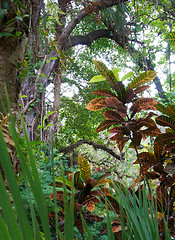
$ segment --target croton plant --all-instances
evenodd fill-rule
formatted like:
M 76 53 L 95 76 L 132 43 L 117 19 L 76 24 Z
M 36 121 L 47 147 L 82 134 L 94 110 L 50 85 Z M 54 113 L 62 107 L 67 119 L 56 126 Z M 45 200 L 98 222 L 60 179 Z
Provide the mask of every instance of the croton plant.
M 126 87 L 122 81 L 119 81 L 118 75 L 115 75 L 115 71 L 109 70 L 106 65 L 98 61 L 94 61 L 96 67 L 102 78 L 108 81 L 111 87 L 111 90 L 98 89 L 92 93 L 99 96 L 101 96 L 90 101 L 86 107 L 88 109 L 92 111 L 98 111 L 104 109 L 103 115 L 106 119 L 97 127 L 96 132 L 99 132 L 108 129 L 111 134 L 108 138 L 116 142 L 116 143 L 121 153 L 126 143 L 130 141 L 130 146 L 135 149 L 137 158 L 134 164 L 140 164 L 140 176 L 135 181 L 135 183 L 141 182 L 146 178 L 148 183 L 148 179 L 153 179 L 158 180 L 156 191 L 156 199 L 158 210 L 159 212 L 163 212 L 166 217 L 170 231 L 174 237 L 175 230 L 174 226 L 175 220 L 175 105 L 169 105 L 165 107 L 163 105 L 153 98 L 147 97 L 143 97 L 142 93 L 150 87 L 148 83 L 156 77 L 156 71 L 147 71 L 134 78 Z M 153 151 L 149 150 L 140 149 L 141 139 L 145 140 L 149 136 L 154 138 Z M 163 223 L 163 217 L 159 220 L 161 237 L 163 235 L 164 230 Z M 166 131 L 162 134 L 158 126 L 158 125 L 165 127 Z M 137 114 L 141 112 L 142 110 L 142 114 Z

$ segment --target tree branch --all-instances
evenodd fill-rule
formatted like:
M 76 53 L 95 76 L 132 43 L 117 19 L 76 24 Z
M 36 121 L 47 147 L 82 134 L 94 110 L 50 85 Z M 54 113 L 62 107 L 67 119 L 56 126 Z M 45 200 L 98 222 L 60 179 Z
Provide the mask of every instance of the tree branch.
M 85 35 L 79 35 L 70 37 L 68 41 L 66 43 L 65 41 L 64 50 L 66 50 L 70 48 L 79 44 L 81 45 L 85 45 L 90 46 L 92 42 L 100 38 L 104 38 L 105 37 L 109 38 L 110 36 L 111 30 L 107 29 L 99 29 L 101 30 L 96 30 L 89 33 Z
M 64 29 L 59 39 L 60 48 L 62 49 L 64 46 L 64 44 L 69 37 L 72 32 L 76 26 L 76 25 L 82 21 L 82 19 L 88 15 L 89 15 L 94 12 L 98 12 L 99 10 L 103 10 L 107 8 L 111 7 L 115 5 L 119 5 L 120 4 L 129 1 L 127 0 L 107 0 L 109 1 L 103 0 L 98 0 L 100 1 L 93 2 L 92 1 L 91 6 L 92 7 L 88 8 L 88 12 L 85 8 L 78 13 Z
M 115 153 L 112 149 L 110 149 L 106 146 L 105 145 L 97 144 L 92 141 L 89 141 L 85 139 L 81 139 L 83 140 L 80 140 L 74 144 L 72 144 L 64 148 L 60 148 L 59 150 L 60 152 L 64 152 L 66 154 L 73 151 L 74 149 L 83 144 L 87 144 L 93 146 L 93 147 L 95 150 L 100 149 L 107 152 L 107 153 L 111 155 L 118 160 L 121 160 L 121 157 Z

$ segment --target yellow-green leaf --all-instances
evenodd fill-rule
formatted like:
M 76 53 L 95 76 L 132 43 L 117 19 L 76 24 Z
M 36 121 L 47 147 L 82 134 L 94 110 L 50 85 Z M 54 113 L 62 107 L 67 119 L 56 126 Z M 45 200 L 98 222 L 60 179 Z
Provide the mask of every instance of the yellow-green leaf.
M 136 88 L 144 84 L 149 82 L 155 78 L 157 73 L 154 71 L 148 70 L 150 71 L 147 71 L 143 73 L 142 73 L 137 77 L 135 77 L 131 83 L 129 83 L 126 89 L 126 91 L 131 88 L 135 89 Z
M 90 166 L 87 160 L 81 155 L 79 155 L 78 158 L 79 166 L 81 174 L 81 176 L 84 182 L 87 183 L 88 181 L 91 177 L 91 173 Z

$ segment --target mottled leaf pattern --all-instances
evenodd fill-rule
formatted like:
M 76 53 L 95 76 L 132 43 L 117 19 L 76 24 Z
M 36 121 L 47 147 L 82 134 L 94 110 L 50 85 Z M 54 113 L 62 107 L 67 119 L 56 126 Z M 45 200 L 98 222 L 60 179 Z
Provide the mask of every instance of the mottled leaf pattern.
M 101 179 L 97 181 L 96 186 L 105 185 L 107 183 L 111 183 L 111 180 L 109 179 Z
M 172 33 L 168 33 L 165 39 L 168 43 L 169 41 L 169 44 L 174 45 L 175 45 L 175 32 L 170 32 Z
M 164 114 L 166 114 L 166 108 L 164 107 L 165 106 L 160 103 L 157 103 L 155 107 L 156 107 L 157 110 Z
M 141 93 L 142 93 L 146 90 L 150 88 L 150 86 L 148 85 L 143 85 L 141 86 L 140 86 L 136 89 L 134 91 L 136 94 Z
M 165 110 L 167 115 L 171 118 L 173 118 L 171 119 L 175 121 L 175 105 L 168 105 Z
M 131 83 L 129 83 L 126 89 L 127 90 L 131 88 L 135 89 L 136 88 L 137 88 L 142 85 L 149 82 L 155 78 L 156 76 L 156 72 L 154 71 L 148 70 L 150 71 L 145 71 L 147 72 L 142 73 L 137 77 L 135 77 Z
M 142 164 L 143 163 L 151 165 L 149 164 L 155 164 L 157 162 L 156 158 L 154 154 L 150 152 L 143 152 L 139 154 L 139 160 Z
M 173 141 L 175 140 L 175 134 L 171 133 L 165 133 L 161 134 L 155 139 L 154 144 L 154 150 L 156 158 L 159 160 L 162 154 L 163 147 L 165 147 L 165 145 L 169 144 Z
M 140 112 L 142 110 L 147 110 L 149 109 L 154 110 L 156 109 L 155 106 L 157 104 L 157 100 L 156 100 L 152 98 L 141 98 L 137 100 L 136 100 L 133 104 L 130 109 L 132 111 L 137 107 L 138 107 L 137 112 Z
M 125 94 L 124 101 L 124 103 L 129 103 L 134 99 L 132 98 L 136 97 L 135 91 L 131 88 L 132 89 L 128 89 Z
M 110 91 L 108 90 L 99 89 L 99 90 L 94 91 L 93 94 L 101 96 L 112 97 L 116 97 L 116 95 Z
M 90 201 L 86 203 L 86 206 L 88 210 L 92 213 L 95 209 L 95 203 L 92 201 Z
M 114 97 L 110 97 L 105 100 L 106 104 L 107 107 L 116 109 L 121 116 L 124 117 L 126 116 L 127 111 L 126 107 L 122 104 L 123 103 L 116 98 Z
M 158 124 L 162 126 L 166 126 L 172 128 L 175 132 L 175 122 L 169 118 L 170 117 L 164 116 L 163 115 L 156 118 L 157 125 Z
M 100 132 L 104 130 L 109 128 L 110 126 L 118 124 L 118 121 L 110 120 L 106 120 L 104 121 L 97 127 L 96 132 Z
M 85 183 L 89 182 L 88 181 L 91 177 L 91 173 L 90 166 L 87 160 L 81 155 L 79 155 L 78 158 L 79 166 L 82 178 Z
M 114 73 L 110 70 L 107 68 L 105 64 L 99 61 L 96 61 L 94 60 L 95 65 L 97 69 L 102 76 L 106 78 L 106 79 L 109 83 L 111 86 L 111 87 L 115 87 L 114 86 L 117 82 L 117 78 L 116 80 Z
M 115 120 L 119 122 L 120 123 L 125 122 L 124 118 L 115 111 L 110 110 L 106 110 L 108 111 L 103 112 L 103 116 L 108 120 Z
M 104 98 L 94 98 L 96 99 L 92 99 L 85 108 L 92 111 L 98 111 L 106 107 L 106 102 Z
M 163 150 L 162 154 L 164 154 L 168 151 L 173 151 L 174 154 L 175 152 L 175 142 L 168 144 L 163 148 Z
M 114 90 L 117 92 L 118 98 L 122 103 L 124 100 L 125 92 L 125 88 L 123 83 L 120 81 L 116 83 L 114 87 Z

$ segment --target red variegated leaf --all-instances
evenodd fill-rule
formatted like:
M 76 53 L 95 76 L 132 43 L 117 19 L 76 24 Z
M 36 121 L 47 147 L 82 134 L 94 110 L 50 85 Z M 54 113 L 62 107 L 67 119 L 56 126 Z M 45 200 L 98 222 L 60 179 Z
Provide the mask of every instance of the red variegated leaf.
M 99 181 L 106 178 L 106 177 L 111 176 L 111 173 L 106 173 L 104 174 L 99 177 L 98 177 L 97 182 L 98 184 L 98 180 Z
M 124 101 L 124 103 L 128 103 L 132 102 L 132 101 L 136 96 L 135 91 L 131 88 L 132 89 L 128 89 L 125 94 Z
M 115 141 L 116 141 L 118 149 L 119 149 L 121 153 L 123 149 L 123 148 L 128 140 L 129 140 L 129 137 L 124 137 L 123 135 L 116 133 L 115 133 L 110 136 L 109 137 L 110 140 Z
M 154 121 L 154 119 L 153 121 L 150 117 L 152 116 L 147 116 L 144 120 L 143 118 L 143 123 L 144 125 L 142 126 L 145 126 L 149 128 L 150 129 L 157 129 L 157 127 Z
M 85 108 L 92 111 L 98 111 L 106 107 L 106 102 L 104 98 L 94 98 L 96 99 L 92 99 Z
M 175 140 L 175 134 L 171 133 L 164 133 L 162 134 L 161 134 L 155 139 L 154 144 L 154 150 L 156 158 L 159 160 L 162 154 L 163 147 L 168 144 L 169 144 L 173 141 Z
M 164 154 L 168 151 L 172 151 L 174 154 L 175 150 L 175 142 L 168 144 L 163 148 L 163 150 L 162 154 Z
M 171 120 L 169 117 L 165 116 L 162 115 L 162 116 L 157 117 L 156 120 L 157 124 L 161 125 L 162 126 L 167 126 L 171 128 L 175 131 L 175 121 Z
M 156 158 L 154 154 L 150 152 L 143 152 L 138 155 L 139 157 L 139 161 L 142 163 L 146 164 L 147 166 L 147 164 L 150 165 L 157 163 L 157 162 Z
M 108 120 L 115 120 L 119 122 L 120 123 L 125 122 L 124 118 L 115 111 L 110 110 L 106 110 L 108 111 L 103 112 L 103 116 Z
M 104 121 L 97 127 L 96 132 L 99 132 L 109 128 L 109 127 L 113 125 L 117 125 L 118 123 L 118 121 L 110 120 L 106 120 Z
M 110 91 L 108 90 L 100 89 L 95 91 L 94 90 L 93 94 L 101 96 L 112 97 L 116 97 L 116 95 Z
M 113 141 L 126 141 L 126 142 L 130 139 L 128 137 L 124 137 L 121 133 L 115 133 L 111 134 L 108 138 Z
M 161 133 L 161 131 L 157 128 L 155 129 L 150 129 L 140 130 L 141 135 L 142 133 L 143 140 L 145 140 L 147 136 L 156 137 L 160 135 Z
M 113 233 L 117 233 L 122 230 L 122 227 L 120 226 L 116 227 L 112 227 L 112 229 Z
M 137 147 L 138 145 L 139 147 L 142 137 L 142 136 L 140 132 L 134 132 L 133 135 L 132 142 L 133 146 Z
M 100 190 L 102 191 L 104 195 L 108 196 L 112 196 L 111 192 L 110 192 L 109 188 L 101 188 Z
M 107 107 L 116 109 L 121 116 L 124 117 L 125 117 L 127 112 L 127 108 L 122 104 L 123 103 L 116 98 L 114 97 L 110 97 L 106 99 L 105 98 L 106 104 Z
M 142 73 L 137 77 L 135 77 L 131 83 L 129 83 L 127 88 L 125 89 L 127 90 L 131 88 L 135 89 L 136 88 L 137 88 L 142 85 L 149 82 L 155 78 L 156 76 L 156 72 L 154 71 L 148 70 L 150 71 L 147 71 L 143 73 Z
M 109 179 L 100 179 L 102 180 L 98 180 L 96 184 L 96 186 L 101 186 L 102 184 L 102 186 L 106 184 L 107 183 L 111 183 L 111 180 Z
M 86 203 L 86 208 L 92 213 L 95 209 L 95 205 L 93 201 L 90 201 Z
M 165 110 L 167 115 L 173 120 L 175 121 L 175 105 L 168 105 Z
M 143 85 L 141 86 L 134 90 L 134 91 L 136 94 L 141 93 L 142 93 L 146 90 L 150 88 L 150 86 L 148 85 Z
M 113 72 L 107 68 L 105 64 L 99 61 L 95 61 L 94 59 L 94 63 L 97 69 L 102 76 L 105 77 L 105 78 L 109 83 L 111 86 L 111 87 L 115 87 L 114 86 L 117 82 L 117 80 Z
M 123 102 L 125 94 L 125 88 L 123 83 L 121 82 L 123 81 L 120 81 L 116 83 L 114 87 L 114 90 L 117 92 L 118 98 L 121 102 Z
M 124 126 L 118 126 L 120 127 L 115 127 L 109 130 L 110 133 L 119 133 L 125 135 L 129 135 L 130 133 L 130 131 Z
M 141 98 L 137 100 L 136 100 L 133 104 L 130 109 L 132 111 L 137 107 L 138 107 L 137 112 L 140 112 L 142 110 L 147 110 L 149 109 L 154 110 L 156 109 L 155 106 L 157 104 L 157 100 L 156 100 L 152 98 Z

